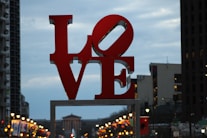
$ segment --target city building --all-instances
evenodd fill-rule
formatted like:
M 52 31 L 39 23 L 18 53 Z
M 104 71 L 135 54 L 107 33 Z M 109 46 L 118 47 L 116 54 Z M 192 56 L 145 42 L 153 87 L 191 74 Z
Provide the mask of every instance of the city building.
M 21 91 L 20 82 L 21 84 L 20 77 L 20 1 L 18 0 L 9 0 L 10 2 L 9 7 L 10 11 L 9 20 L 9 28 L 10 46 L 10 112 L 13 112 L 17 114 L 21 114 Z
M 26 100 L 25 102 L 25 96 L 21 94 L 21 115 L 28 118 L 29 116 L 29 104 Z
M 180 0 L 181 14 L 181 42 L 182 64 L 182 93 L 183 109 L 184 119 L 190 121 L 198 121 L 203 117 L 207 117 L 207 112 L 206 108 L 207 104 L 207 79 L 206 75 L 207 71 L 207 18 L 207 0 Z
M 79 135 L 81 127 L 81 117 L 71 114 L 72 115 L 70 115 L 63 117 L 63 128 L 66 136 L 67 134 L 67 136 L 74 135 L 75 137 L 79 137 Z
M 172 118 L 176 112 L 180 119 L 181 113 L 182 93 L 181 70 L 181 64 L 159 63 L 151 63 L 149 66 L 150 75 L 137 75 L 137 96 L 140 100 L 140 111 L 141 115 L 146 115 L 150 113 L 147 113 L 146 109 L 151 109 L 151 115 L 156 113 L 161 115 L 166 114 L 170 118 L 164 119 L 166 120 L 161 120 L 158 118 L 156 118 L 156 122 L 167 121 L 172 121 Z M 169 115 L 173 116 L 171 117 Z
M 168 102 L 175 102 L 173 101 L 179 102 L 179 101 L 181 102 L 182 93 L 181 88 L 182 87 L 181 80 L 181 64 L 176 64 L 164 63 L 166 64 L 158 63 L 151 63 L 149 66 L 152 79 L 152 85 L 153 105 L 156 109 L 156 107 L 167 103 Z
M 9 119 L 10 113 L 21 114 L 22 106 L 21 98 L 20 75 L 20 4 L 19 0 L 0 0 L 0 119 L 7 120 Z M 29 106 L 28 104 L 27 107 Z
M 155 107 L 166 104 L 167 103 L 172 103 L 176 100 L 177 102 L 181 102 L 182 93 L 181 90 L 182 85 L 181 82 L 181 64 L 160 63 L 159 63 L 151 63 L 149 66 L 151 75 L 137 75 L 137 82 L 138 88 L 137 86 L 138 96 L 136 96 L 140 99 L 141 105 L 144 105 L 147 101 L 148 105 L 152 105 Z
M 138 88 L 137 86 L 138 96 L 140 100 L 140 102 L 143 106 L 146 102 L 150 105 L 154 104 L 153 103 L 153 99 L 152 86 L 152 79 L 151 75 L 137 75 L 137 80 Z
M 0 119 L 5 119 L 6 117 L 6 115 L 10 109 L 10 57 L 10 41 L 9 32 L 10 28 L 9 23 L 9 12 L 10 14 L 9 5 L 9 1 L 0 1 Z

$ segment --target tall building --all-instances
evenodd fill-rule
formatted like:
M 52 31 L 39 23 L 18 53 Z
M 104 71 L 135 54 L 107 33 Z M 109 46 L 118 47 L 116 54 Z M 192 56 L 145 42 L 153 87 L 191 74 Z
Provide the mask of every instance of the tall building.
M 9 7 L 10 1 L 2 0 L 0 2 L 0 119 L 5 119 L 8 114 L 9 114 L 10 108 L 10 67 L 11 69 L 10 62 L 10 22 L 10 11 Z
M 11 103 L 10 108 L 11 109 L 10 111 L 15 113 L 17 114 L 21 114 L 21 101 L 20 80 L 20 4 L 19 0 L 10 0 L 10 40 L 10 94 L 10 99 Z
M 182 89 L 183 94 L 182 98 L 183 104 L 183 111 L 185 120 L 194 121 L 200 120 L 203 117 L 207 117 L 207 109 L 206 111 L 207 103 L 207 76 L 205 75 L 207 72 L 207 0 L 180 0 L 181 14 L 181 42 L 182 64 L 182 79 L 183 91 Z
M 8 119 L 8 116 L 9 118 L 11 112 L 12 112 L 16 114 L 21 114 L 21 103 L 20 72 L 20 4 L 19 0 L 0 0 L 0 119 Z

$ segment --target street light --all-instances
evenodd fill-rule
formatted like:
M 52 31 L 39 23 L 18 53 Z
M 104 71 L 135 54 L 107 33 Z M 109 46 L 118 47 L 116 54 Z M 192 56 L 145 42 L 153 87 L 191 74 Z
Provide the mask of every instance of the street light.
M 202 128 L 201 131 L 203 137 L 204 135 L 206 130 L 204 129 L 206 128 Z
M 99 126 L 99 129 L 97 135 L 98 133 L 99 138 L 107 137 L 111 136 L 109 137 L 117 137 L 115 136 L 124 137 L 132 137 L 134 135 L 133 130 L 133 122 L 132 124 L 133 114 L 131 113 L 130 112 L 127 116 L 126 114 L 119 117 L 114 120 L 115 121 L 105 123 L 104 126 L 102 126 L 97 125 L 97 127 Z
M 14 119 L 15 113 L 10 113 L 11 118 Z
M 19 119 L 20 119 L 21 116 L 20 115 L 16 115 L 16 118 Z
M 30 122 L 30 118 L 27 118 L 26 121 L 29 122 Z
M 145 108 L 145 112 L 148 114 L 150 111 L 150 109 L 149 108 Z
M 126 119 L 128 117 L 125 115 L 123 115 L 123 119 Z
M 202 128 L 201 131 L 202 134 L 206 133 L 205 132 L 205 128 Z
M 151 118 L 152 116 L 152 129 L 151 133 L 155 136 L 159 134 L 158 133 L 155 129 L 155 120 L 154 113 L 155 115 L 154 111 L 154 107 L 155 109 L 154 105 L 150 105 L 147 103 L 145 103 L 145 111 L 148 116 L 150 111 L 150 106 L 152 110 L 151 112 L 152 112 L 151 116 L 152 114 Z
M 129 113 L 129 117 L 132 118 L 133 117 L 133 113 Z
M 25 117 L 21 117 L 21 120 L 24 121 L 25 121 Z

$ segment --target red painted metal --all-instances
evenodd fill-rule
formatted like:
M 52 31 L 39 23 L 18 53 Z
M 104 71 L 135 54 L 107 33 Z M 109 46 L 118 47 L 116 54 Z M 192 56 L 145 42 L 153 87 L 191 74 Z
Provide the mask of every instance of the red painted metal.
M 122 16 L 118 15 L 110 15 L 106 16 L 99 21 L 95 26 L 93 30 L 92 35 L 88 35 L 87 40 L 85 46 L 80 53 L 67 53 L 71 51 L 70 50 L 68 45 L 67 26 L 72 23 L 72 15 L 54 15 L 49 17 L 51 22 L 55 27 L 55 52 L 52 54 L 50 54 L 50 61 L 56 65 L 65 90 L 69 99 L 76 99 L 79 87 L 87 64 L 90 63 L 98 63 L 101 65 L 102 77 L 101 91 L 99 95 L 95 95 L 95 99 L 134 99 L 134 84 L 131 83 L 128 90 L 122 94 L 115 94 L 114 85 L 114 81 L 118 81 L 122 87 L 126 86 L 127 82 L 127 70 L 130 75 L 134 70 L 134 57 L 121 57 L 124 53 L 129 47 L 133 39 L 133 30 L 132 26 L 128 20 Z M 99 47 L 99 43 L 118 25 L 123 26 L 125 30 L 115 42 L 107 49 L 103 50 Z M 70 64 L 74 60 L 78 60 L 82 64 L 80 72 L 77 81 L 74 77 Z M 124 64 L 125 68 L 121 70 L 119 75 L 114 75 L 114 64 L 117 63 Z M 92 48 L 98 56 L 92 56 Z

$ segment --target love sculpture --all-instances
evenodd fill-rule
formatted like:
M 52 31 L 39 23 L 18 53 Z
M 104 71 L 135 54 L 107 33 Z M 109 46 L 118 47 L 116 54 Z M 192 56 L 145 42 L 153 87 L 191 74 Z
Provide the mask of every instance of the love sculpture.
M 134 57 L 123 57 L 124 52 L 128 49 L 133 39 L 133 30 L 132 26 L 129 21 L 125 18 L 119 15 L 110 15 L 106 16 L 99 21 L 95 26 L 93 30 L 92 35 L 88 35 L 86 43 L 84 48 L 78 53 L 68 53 L 68 45 L 67 26 L 72 23 L 72 15 L 53 15 L 49 17 L 50 23 L 54 24 L 55 30 L 55 52 L 52 54 L 50 54 L 50 61 L 56 65 L 63 85 L 69 99 L 76 99 L 77 94 L 87 63 L 99 63 L 101 66 L 101 73 L 102 78 L 101 91 L 99 95 L 95 95 L 95 99 L 134 99 L 134 94 L 135 88 L 134 84 L 130 83 L 128 90 L 122 94 L 115 94 L 114 85 L 114 81 L 118 81 L 121 87 L 125 87 L 127 84 L 127 73 L 132 74 L 134 70 Z M 118 25 L 123 26 L 125 30 L 113 44 L 106 50 L 102 50 L 99 45 L 104 38 Z M 70 66 L 73 60 L 78 60 L 82 64 L 79 75 L 77 80 L 75 80 L 74 75 Z M 114 64 L 117 63 L 124 65 L 125 69 L 121 69 L 119 76 L 114 74 Z M 92 56 L 92 49 L 99 56 Z

